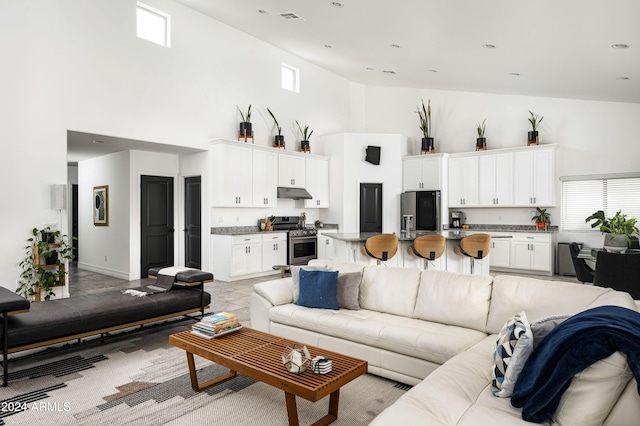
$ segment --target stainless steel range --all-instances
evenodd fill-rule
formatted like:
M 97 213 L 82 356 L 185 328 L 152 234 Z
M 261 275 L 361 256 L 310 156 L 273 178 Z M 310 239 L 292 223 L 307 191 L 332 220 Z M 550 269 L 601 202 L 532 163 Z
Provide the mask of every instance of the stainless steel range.
M 305 265 L 311 260 L 317 258 L 317 230 L 314 228 L 308 228 L 304 226 L 304 219 L 298 216 L 277 216 L 272 219 L 272 226 L 274 231 L 288 231 L 287 255 L 288 265 Z

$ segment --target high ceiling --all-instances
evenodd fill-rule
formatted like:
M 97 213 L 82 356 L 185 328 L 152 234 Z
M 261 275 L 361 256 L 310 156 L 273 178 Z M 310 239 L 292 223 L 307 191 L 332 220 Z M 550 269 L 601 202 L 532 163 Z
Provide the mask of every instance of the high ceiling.
M 391 3 L 379 0 L 341 0 L 337 2 L 325 0 L 175 0 L 211 17 L 355 82 L 371 85 L 481 92 L 640 103 L 640 1 L 636 0 L 398 0 Z M 285 19 L 280 13 L 292 13 L 303 19 Z M 621 44 L 630 46 L 626 48 L 611 47 Z

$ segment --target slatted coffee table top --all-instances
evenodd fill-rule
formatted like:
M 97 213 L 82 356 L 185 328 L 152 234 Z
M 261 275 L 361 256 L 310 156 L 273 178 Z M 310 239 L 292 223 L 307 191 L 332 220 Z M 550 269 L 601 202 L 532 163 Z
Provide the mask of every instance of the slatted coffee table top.
M 287 371 L 282 362 L 282 354 L 288 345 L 298 342 L 249 328 L 244 327 L 236 332 L 212 339 L 208 339 L 192 334 L 189 330 L 169 336 L 169 340 L 171 344 L 243 374 L 314 402 L 329 394 L 355 378 L 367 372 L 367 361 L 308 345 L 311 357 L 322 356 L 332 358 L 332 371 L 324 375 L 314 374 L 309 367 L 304 373 L 297 375 Z

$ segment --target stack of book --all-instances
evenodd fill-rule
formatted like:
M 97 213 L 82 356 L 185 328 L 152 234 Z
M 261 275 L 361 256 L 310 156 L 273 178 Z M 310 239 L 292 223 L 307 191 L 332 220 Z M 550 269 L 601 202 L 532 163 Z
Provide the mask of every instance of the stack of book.
M 216 314 L 212 314 L 204 317 L 197 323 L 192 326 L 192 333 L 209 339 L 240 329 L 242 326 L 238 320 L 236 319 L 234 315 L 226 312 L 221 312 Z

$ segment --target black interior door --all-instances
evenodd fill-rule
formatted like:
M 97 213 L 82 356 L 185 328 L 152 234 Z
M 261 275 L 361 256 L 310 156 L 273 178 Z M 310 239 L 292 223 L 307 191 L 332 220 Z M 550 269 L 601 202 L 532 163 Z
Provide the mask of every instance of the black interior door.
M 141 176 L 141 278 L 148 277 L 148 269 L 152 267 L 172 266 L 174 257 L 174 236 L 173 193 L 173 178 L 156 176 Z
M 382 184 L 370 183 L 360 183 L 360 232 L 373 232 L 382 233 Z
M 185 179 L 185 227 L 184 231 L 185 235 L 185 266 L 197 269 L 201 269 L 201 176 L 189 177 Z

